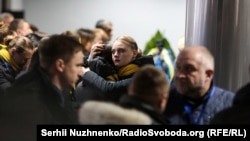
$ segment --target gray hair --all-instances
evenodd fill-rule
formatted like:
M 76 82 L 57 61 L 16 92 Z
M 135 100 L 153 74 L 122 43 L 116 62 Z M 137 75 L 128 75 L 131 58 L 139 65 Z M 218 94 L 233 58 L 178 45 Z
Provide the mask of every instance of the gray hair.
M 4 12 L 0 14 L 0 20 L 4 20 L 5 17 L 14 17 L 14 15 L 8 12 Z
M 112 23 L 110 21 L 102 19 L 101 19 L 99 20 L 98 20 L 95 27 L 98 28 L 105 29 L 106 25 L 111 24 L 112 26 Z

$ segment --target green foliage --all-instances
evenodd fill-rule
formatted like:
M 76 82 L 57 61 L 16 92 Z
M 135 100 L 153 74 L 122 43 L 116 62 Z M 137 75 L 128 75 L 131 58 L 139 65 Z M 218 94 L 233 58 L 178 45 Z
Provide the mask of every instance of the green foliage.
M 164 47 L 169 50 L 172 54 L 173 56 L 174 61 L 176 57 L 174 52 L 171 47 L 168 41 L 164 36 L 158 29 L 157 31 L 153 37 L 148 41 L 143 52 L 144 55 L 148 55 L 147 54 L 152 48 L 156 48 L 157 46 L 156 42 L 158 41 L 156 40 L 163 39 L 164 43 Z

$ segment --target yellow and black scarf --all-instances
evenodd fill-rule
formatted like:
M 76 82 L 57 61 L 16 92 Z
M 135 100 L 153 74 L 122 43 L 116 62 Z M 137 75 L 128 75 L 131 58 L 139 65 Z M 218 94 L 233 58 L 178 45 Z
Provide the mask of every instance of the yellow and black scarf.
M 0 44 L 0 48 L 1 47 L 0 49 L 4 48 L 7 48 L 7 46 L 3 44 Z
M 12 57 L 7 49 L 7 46 L 2 44 L 1 45 L 2 49 L 0 51 L 0 55 L 6 62 L 10 64 L 10 65 L 14 70 L 15 72 L 19 72 L 21 68 L 18 66 Z
M 140 67 L 138 65 L 134 64 L 131 64 L 127 65 L 121 68 L 117 71 L 117 73 L 107 76 L 108 81 L 109 80 L 116 81 L 120 80 L 120 78 L 127 78 L 125 77 L 133 75 L 136 71 L 137 72 Z

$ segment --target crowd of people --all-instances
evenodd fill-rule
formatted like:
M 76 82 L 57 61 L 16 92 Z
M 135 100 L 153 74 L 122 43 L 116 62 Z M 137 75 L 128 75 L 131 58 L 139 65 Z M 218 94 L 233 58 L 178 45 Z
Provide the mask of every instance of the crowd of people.
M 155 64 L 153 55 L 143 55 L 134 38 L 128 35 L 117 36 L 112 43 L 113 33 L 112 23 L 106 19 L 97 21 L 94 29 L 81 28 L 74 30 L 68 29 L 57 34 L 49 35 L 41 31 L 35 26 L 24 19 L 16 18 L 9 13 L 1 13 L 0 18 L 0 113 L 1 131 L 0 140 L 36 140 L 36 125 L 41 124 L 76 124 L 80 125 L 89 124 L 103 124 L 107 125 L 114 124 L 126 124 L 133 125 L 137 124 L 150 125 L 199 125 L 222 124 L 242 124 L 249 123 L 248 118 L 250 114 L 247 110 L 249 106 L 249 84 L 235 93 L 217 86 L 214 82 L 214 55 L 204 46 L 182 46 L 176 60 L 171 60 L 171 70 L 171 75 L 166 75 L 165 71 L 159 69 Z

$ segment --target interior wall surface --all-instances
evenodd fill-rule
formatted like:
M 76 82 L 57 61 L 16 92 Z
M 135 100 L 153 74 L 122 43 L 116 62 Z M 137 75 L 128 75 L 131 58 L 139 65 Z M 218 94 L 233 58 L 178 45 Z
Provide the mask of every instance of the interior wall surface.
M 38 26 L 40 30 L 50 34 L 60 33 L 66 30 L 74 30 L 80 28 L 94 28 L 96 22 L 100 19 L 109 19 L 113 24 L 113 35 L 112 40 L 115 40 L 118 36 L 125 35 L 131 35 L 136 40 L 139 47 L 143 49 L 148 41 L 153 37 L 157 30 L 160 30 L 168 40 L 176 54 L 178 53 L 178 40 L 181 35 L 185 34 L 185 24 L 186 2 L 185 0 L 71 0 L 23 0 L 23 5 L 25 12 L 25 18 L 33 24 Z
M 250 47 L 250 42 L 249 38 L 250 32 L 250 11 L 248 7 L 250 6 L 250 1 L 248 0 L 187 0 L 186 25 L 186 33 L 185 31 L 186 39 L 185 46 L 196 45 L 202 45 L 207 47 L 213 54 L 215 58 L 215 70 L 214 83 L 219 86 L 224 88 L 235 92 L 249 81 Z

